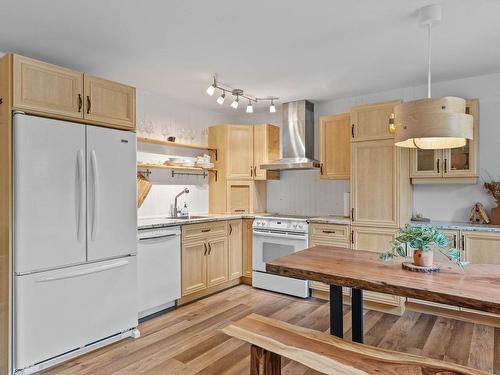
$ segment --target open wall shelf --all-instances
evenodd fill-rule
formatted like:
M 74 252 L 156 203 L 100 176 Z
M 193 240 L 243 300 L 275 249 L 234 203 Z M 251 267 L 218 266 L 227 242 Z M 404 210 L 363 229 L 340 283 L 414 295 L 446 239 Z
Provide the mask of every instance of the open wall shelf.
M 216 149 L 214 148 L 210 148 L 209 146 L 195 145 L 179 143 L 175 142 L 167 141 L 151 138 L 137 137 L 137 142 L 141 143 L 152 144 L 167 146 L 183 148 L 202 150 L 216 151 Z

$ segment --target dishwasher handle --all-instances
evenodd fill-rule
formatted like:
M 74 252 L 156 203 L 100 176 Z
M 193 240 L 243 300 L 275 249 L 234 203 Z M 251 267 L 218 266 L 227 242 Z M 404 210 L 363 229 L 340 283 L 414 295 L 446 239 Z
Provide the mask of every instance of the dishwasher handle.
M 139 241 L 143 241 L 155 239 L 167 238 L 172 237 L 178 236 L 181 234 L 175 233 L 172 234 L 162 235 L 147 237 L 139 238 Z

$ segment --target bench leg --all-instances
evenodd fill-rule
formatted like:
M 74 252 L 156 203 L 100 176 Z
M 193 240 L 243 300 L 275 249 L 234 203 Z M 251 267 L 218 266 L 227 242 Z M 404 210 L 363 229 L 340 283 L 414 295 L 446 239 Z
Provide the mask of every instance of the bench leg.
M 363 291 L 360 289 L 352 288 L 352 341 L 360 343 L 363 343 Z
M 281 356 L 254 345 L 251 345 L 250 371 L 250 375 L 281 375 Z

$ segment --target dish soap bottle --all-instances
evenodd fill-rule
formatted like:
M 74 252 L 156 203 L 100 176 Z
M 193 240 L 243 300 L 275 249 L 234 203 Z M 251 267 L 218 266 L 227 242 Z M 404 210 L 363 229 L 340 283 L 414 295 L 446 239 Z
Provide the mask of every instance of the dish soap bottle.
M 186 201 L 185 203 L 184 201 L 184 205 L 181 210 L 181 216 L 189 216 L 189 211 L 187 205 Z

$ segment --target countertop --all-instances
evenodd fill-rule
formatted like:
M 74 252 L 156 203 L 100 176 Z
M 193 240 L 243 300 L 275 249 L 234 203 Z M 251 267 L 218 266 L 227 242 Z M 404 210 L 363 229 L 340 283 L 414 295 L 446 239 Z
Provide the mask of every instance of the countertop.
M 338 216 L 333 215 L 329 216 L 326 216 L 312 217 L 307 220 L 308 223 L 327 224 L 331 224 L 350 225 L 351 223 L 350 218 L 342 216 Z
M 474 224 L 467 222 L 440 221 L 432 221 L 426 222 L 412 221 L 411 224 L 421 226 L 427 225 L 431 225 L 439 229 L 446 230 L 476 231 L 487 232 L 496 232 L 500 233 L 500 225 L 482 224 Z
M 191 217 L 183 219 L 173 219 L 165 217 L 158 217 L 138 218 L 138 230 L 146 229 L 159 228 L 199 223 L 220 221 L 227 220 L 248 219 L 252 219 L 258 216 L 262 216 L 267 214 L 203 214 L 202 217 Z

